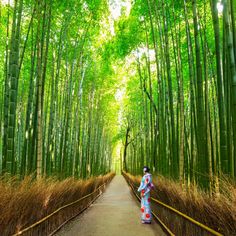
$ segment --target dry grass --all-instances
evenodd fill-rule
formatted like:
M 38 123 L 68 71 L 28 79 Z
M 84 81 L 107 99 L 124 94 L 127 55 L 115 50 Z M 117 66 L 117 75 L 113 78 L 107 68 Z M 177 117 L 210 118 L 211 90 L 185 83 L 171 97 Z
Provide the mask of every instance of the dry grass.
M 31 225 L 47 215 L 53 212 L 60 207 L 72 202 L 94 191 L 99 186 L 113 177 L 115 173 L 113 173 L 83 181 L 70 178 L 60 181 L 53 179 L 44 179 L 37 181 L 32 181 L 32 177 L 27 177 L 21 183 L 15 179 L 11 179 L 6 181 L 2 179 L 0 182 L 0 236 L 11 235 L 20 230 Z M 56 216 L 57 228 L 67 217 L 71 217 L 72 209 L 68 209 L 69 212 L 64 211 Z M 79 209 L 77 206 L 78 211 L 88 204 L 88 200 L 79 203 Z M 55 230 L 56 224 L 52 227 L 46 226 L 51 230 Z
M 157 190 L 152 191 L 152 196 L 157 199 L 171 206 L 196 220 L 221 233 L 224 235 L 236 235 L 236 185 L 225 179 L 221 182 L 221 194 L 212 196 L 200 190 L 195 187 L 191 187 L 188 191 L 183 190 L 180 184 L 171 180 L 169 180 L 163 177 L 158 177 L 158 179 L 154 177 L 153 180 Z M 176 235 L 210 235 L 198 227 L 188 222 L 181 217 L 160 206 L 153 204 L 153 209 L 156 211 L 158 215 Z M 138 186 L 141 180 L 141 176 L 134 176 L 127 174 L 128 178 L 132 181 L 135 186 Z

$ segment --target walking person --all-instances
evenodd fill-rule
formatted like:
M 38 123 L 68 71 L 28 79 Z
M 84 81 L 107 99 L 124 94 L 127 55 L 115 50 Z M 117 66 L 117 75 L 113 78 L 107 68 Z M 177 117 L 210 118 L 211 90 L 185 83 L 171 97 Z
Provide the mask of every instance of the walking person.
M 142 178 L 140 185 L 138 189 L 138 192 L 141 192 L 141 222 L 144 224 L 151 224 L 152 216 L 150 202 L 151 202 L 150 193 L 151 190 L 154 186 L 152 182 L 152 175 L 149 173 L 150 169 L 146 166 L 145 165 L 143 169 L 144 175 Z

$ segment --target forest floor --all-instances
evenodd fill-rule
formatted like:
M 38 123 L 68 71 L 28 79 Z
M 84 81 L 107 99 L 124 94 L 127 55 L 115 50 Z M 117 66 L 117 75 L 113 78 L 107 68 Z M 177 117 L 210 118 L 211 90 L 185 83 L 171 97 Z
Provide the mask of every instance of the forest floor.
M 122 176 L 115 176 L 114 178 L 102 196 L 91 205 L 85 212 L 69 223 L 59 232 L 58 232 L 57 236 L 77 236 L 81 235 L 86 236 L 141 236 L 153 236 L 151 235 L 159 236 L 166 235 L 162 230 L 160 226 L 153 220 L 151 225 L 142 224 L 140 220 L 140 208 L 139 204 L 132 194 L 126 182 Z

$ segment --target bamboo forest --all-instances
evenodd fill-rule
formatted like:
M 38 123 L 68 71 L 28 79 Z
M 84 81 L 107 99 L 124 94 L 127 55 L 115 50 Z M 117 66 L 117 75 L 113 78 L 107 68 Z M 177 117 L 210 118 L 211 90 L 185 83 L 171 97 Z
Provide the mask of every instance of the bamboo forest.
M 92 198 L 73 207 L 73 214 L 77 214 L 85 206 L 98 194 L 98 189 L 106 194 L 118 180 L 123 182 L 123 177 L 134 191 L 139 185 L 144 166 L 148 166 L 153 177 L 153 182 L 156 187 L 151 196 L 175 208 L 217 231 L 216 235 L 233 235 L 236 231 L 236 67 L 236 0 L 47 0 L 0 0 L 0 185 L 0 235 L 20 235 L 22 229 L 26 228 L 55 211 L 58 208 L 91 194 Z M 54 215 L 49 223 L 26 235 L 47 235 L 72 217 L 72 205 L 69 209 L 63 211 L 63 217 Z M 168 226 L 174 233 L 169 235 L 208 235 L 181 219 L 174 223 L 181 226 Z M 178 217 L 156 204 L 156 213 L 166 225 Z M 199 203 L 199 208 L 207 205 L 208 213 L 196 213 L 198 205 L 192 202 L 205 198 L 205 202 Z M 30 213 L 36 204 L 38 213 Z M 79 235 L 103 235 L 101 234 L 87 234 L 82 231 Z M 219 212 L 219 216 L 213 216 L 215 212 Z M 151 227 L 159 227 L 156 222 Z M 59 235 L 78 235 L 71 233 Z M 126 233 L 122 235 L 140 235 Z M 11 211 L 6 206 L 13 206 Z M 111 231 L 109 235 L 117 235 Z

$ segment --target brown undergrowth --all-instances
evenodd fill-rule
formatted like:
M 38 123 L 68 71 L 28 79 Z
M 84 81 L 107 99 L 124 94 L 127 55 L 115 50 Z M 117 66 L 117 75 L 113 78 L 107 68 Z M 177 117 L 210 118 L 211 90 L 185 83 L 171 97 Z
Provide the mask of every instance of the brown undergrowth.
M 14 179 L 2 180 L 0 182 L 0 236 L 6 236 L 11 235 L 33 224 L 39 220 L 53 212 L 57 209 L 65 205 L 75 201 L 92 192 L 104 183 L 109 181 L 114 177 L 114 173 L 111 173 L 104 176 L 95 177 L 87 180 L 77 180 L 70 178 L 61 181 L 53 179 L 43 179 L 33 182 L 31 177 L 27 177 L 22 181 L 20 182 Z M 72 217 L 87 205 L 95 196 L 94 195 L 56 214 L 48 222 L 41 226 L 35 227 L 37 229 L 37 233 L 30 233 L 33 235 L 46 235 L 54 230 L 67 219 Z
M 153 181 L 156 188 L 152 193 L 152 197 L 161 201 L 187 215 L 199 222 L 215 230 L 224 235 L 231 236 L 236 235 L 236 185 L 224 179 L 221 184 L 223 190 L 220 194 L 213 196 L 194 187 L 192 187 L 187 190 L 183 190 L 180 184 L 177 182 L 158 176 L 158 178 L 154 176 Z M 185 220 L 180 216 L 155 203 L 152 203 L 152 207 L 154 211 L 158 216 L 171 230 L 176 235 L 212 235 L 199 227 Z M 123 173 L 137 188 L 141 180 L 141 176 L 133 176 L 127 173 Z

